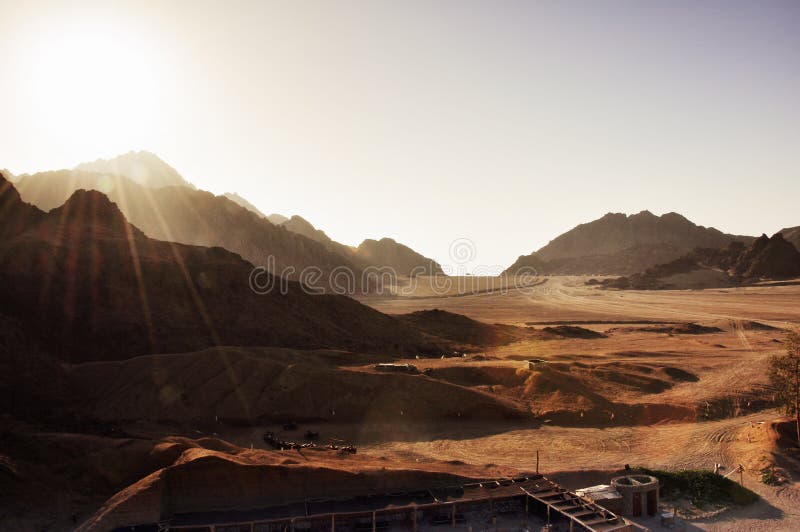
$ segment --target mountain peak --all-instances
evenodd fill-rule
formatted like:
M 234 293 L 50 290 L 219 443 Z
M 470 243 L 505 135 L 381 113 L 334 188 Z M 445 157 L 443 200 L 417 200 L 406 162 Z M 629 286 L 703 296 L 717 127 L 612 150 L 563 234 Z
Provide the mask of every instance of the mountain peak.
M 0 239 L 16 236 L 26 230 L 32 222 L 44 216 L 44 213 L 37 208 L 23 201 L 14 184 L 7 180 L 4 174 L 0 171 Z
M 62 206 L 52 210 L 48 214 L 48 218 L 54 221 L 58 228 L 73 232 L 96 231 L 107 231 L 122 236 L 126 234 L 126 230 L 130 227 L 136 235 L 141 234 L 139 230 L 130 225 L 118 206 L 103 193 L 95 190 L 87 190 L 81 189 L 74 192 Z
M 173 168 L 152 152 L 146 151 L 131 151 L 109 159 L 99 159 L 77 165 L 75 170 L 124 176 L 141 185 L 151 188 L 159 188 L 169 186 L 179 186 L 195 188 L 192 184 L 187 181 Z
M 407 276 L 422 273 L 426 275 L 443 275 L 443 270 L 437 262 L 422 255 L 407 246 L 388 237 L 384 237 L 379 240 L 371 239 L 366 239 L 356 248 L 355 253 L 358 258 L 368 264 L 379 267 L 390 267 L 395 269 L 396 273 Z
M 671 211 L 658 217 L 648 210 L 642 210 L 636 214 L 608 213 L 596 220 L 581 224 L 557 237 L 535 252 L 535 260 L 531 255 L 521 257 L 509 270 L 528 264 L 552 272 L 575 274 L 629 274 L 644 270 L 652 266 L 679 258 L 696 247 L 721 248 L 738 239 L 750 243 L 753 238 L 725 234 L 713 228 L 708 228 L 695 224 L 680 214 Z
M 275 225 L 280 225 L 284 223 L 290 219 L 282 214 L 275 213 L 265 216 L 269 221 Z
M 268 217 L 254 205 L 246 199 L 237 193 L 233 192 L 227 192 L 221 195 L 226 198 L 240 206 L 256 214 L 263 219 Z

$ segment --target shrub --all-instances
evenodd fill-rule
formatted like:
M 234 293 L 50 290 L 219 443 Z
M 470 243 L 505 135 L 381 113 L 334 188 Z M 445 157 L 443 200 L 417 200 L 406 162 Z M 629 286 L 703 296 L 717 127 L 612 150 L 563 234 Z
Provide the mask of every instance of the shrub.
M 660 493 L 663 498 L 688 498 L 696 506 L 701 507 L 709 503 L 716 503 L 742 505 L 750 504 L 757 501 L 760 496 L 734 481 L 709 471 L 703 470 L 689 470 L 675 471 L 653 470 L 646 468 L 637 468 L 636 471 L 658 478 L 660 483 Z

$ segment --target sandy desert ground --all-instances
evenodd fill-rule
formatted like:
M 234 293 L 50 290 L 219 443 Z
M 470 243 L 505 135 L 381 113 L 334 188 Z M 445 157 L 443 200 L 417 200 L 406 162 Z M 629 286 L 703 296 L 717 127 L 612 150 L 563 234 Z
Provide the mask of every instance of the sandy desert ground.
M 109 421 L 121 434 L 81 435 L 31 428 L 15 448 L 37 449 L 63 466 L 46 474 L 33 455 L 7 465 L 16 476 L 45 479 L 32 487 L 31 502 L 44 493 L 58 502 L 41 522 L 56 530 L 68 529 L 72 514 L 82 523 L 113 493 L 164 467 L 187 467 L 203 453 L 223 453 L 223 460 L 250 461 L 262 468 L 280 464 L 315 467 L 307 452 L 270 450 L 261 435 L 268 430 L 287 440 L 302 438 L 304 430 L 318 431 L 323 439 L 356 443 L 358 460 L 347 466 L 366 471 L 391 465 L 424 475 L 427 470 L 467 477 L 534 471 L 539 450 L 541 471 L 573 489 L 606 481 L 626 464 L 675 470 L 685 468 L 712 469 L 717 462 L 730 471 L 743 464 L 745 484 L 763 496 L 762 502 L 691 522 L 688 530 L 800 530 L 798 465 L 780 455 L 774 421 L 781 417 L 765 387 L 767 358 L 784 351 L 784 331 L 800 322 L 800 285 L 787 284 L 718 290 L 636 292 L 603 290 L 585 285 L 585 277 L 542 278 L 534 285 L 484 284 L 476 294 L 455 292 L 433 297 L 427 288 L 410 297 L 367 298 L 362 301 L 382 311 L 397 314 L 436 308 L 466 315 L 483 322 L 516 325 L 526 332 L 516 341 L 446 358 L 408 358 L 420 371 L 414 374 L 384 373 L 374 363 L 393 359 L 385 355 L 261 348 L 229 348 L 194 353 L 140 357 L 127 361 L 78 364 L 67 368 L 68 385 L 92 392 L 84 411 L 94 419 Z M 775 462 L 795 479 L 778 488 L 760 483 L 760 469 Z M 281 413 L 300 422 L 300 430 L 287 432 L 271 416 Z M 190 454 L 173 453 L 177 436 Z M 253 427 L 241 420 L 256 419 Z
M 713 519 L 695 521 L 691 526 L 704 530 L 797 530 L 800 526 L 800 484 L 794 482 L 776 489 L 759 483 L 760 470 L 771 458 L 770 423 L 780 415 L 767 402 L 765 367 L 768 356 L 783 353 L 782 330 L 800 324 L 800 286 L 791 284 L 703 290 L 661 291 L 614 291 L 585 286 L 586 277 L 554 277 L 532 287 L 468 295 L 431 297 L 370 299 L 365 302 L 386 313 L 404 313 L 432 307 L 463 314 L 482 321 L 541 327 L 551 324 L 572 324 L 607 334 L 608 338 L 525 341 L 484 351 L 476 362 L 438 361 L 420 366 L 522 367 L 526 359 L 538 358 L 554 363 L 590 365 L 590 373 L 602 372 L 596 380 L 581 379 L 593 385 L 592 391 L 617 403 L 608 410 L 622 412 L 618 405 L 659 404 L 665 407 L 654 414 L 628 420 L 617 417 L 583 423 L 581 417 L 553 418 L 532 429 L 514 429 L 486 435 L 468 435 L 452 425 L 433 428 L 422 439 L 404 438 L 367 445 L 366 454 L 420 460 L 458 460 L 468 463 L 490 463 L 528 470 L 535 467 L 535 451 L 540 449 L 541 469 L 558 477 L 558 472 L 616 470 L 626 464 L 670 469 L 711 468 L 718 462 L 731 469 L 744 464 L 746 485 L 761 494 L 765 500 L 752 507 L 733 510 Z M 661 390 L 633 385 L 630 378 L 637 368 L 652 376 L 658 368 L 677 368 L 695 376 Z M 721 330 L 700 335 L 644 331 L 688 321 Z M 680 419 L 679 407 L 695 407 L 695 419 Z M 557 410 L 564 407 L 555 393 L 543 407 Z M 565 475 L 574 488 L 589 481 L 589 477 Z M 504 393 L 501 386 L 484 385 L 489 393 Z M 532 396 L 528 406 L 536 410 L 540 397 Z M 625 381 L 625 371 L 602 373 L 606 369 L 630 370 Z

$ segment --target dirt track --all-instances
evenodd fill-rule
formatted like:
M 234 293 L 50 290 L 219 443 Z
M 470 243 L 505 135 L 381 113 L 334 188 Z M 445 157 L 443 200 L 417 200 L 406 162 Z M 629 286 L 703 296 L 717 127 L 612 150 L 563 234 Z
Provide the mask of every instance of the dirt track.
M 661 291 L 624 291 L 602 290 L 584 285 L 586 277 L 550 277 L 545 282 L 528 288 L 488 291 L 470 296 L 450 297 L 364 299 L 365 303 L 386 313 L 405 313 L 421 309 L 438 308 L 467 315 L 484 321 L 523 324 L 528 321 L 565 320 L 678 320 L 689 321 L 723 319 L 759 320 L 782 325 L 800 322 L 800 285 L 695 290 Z

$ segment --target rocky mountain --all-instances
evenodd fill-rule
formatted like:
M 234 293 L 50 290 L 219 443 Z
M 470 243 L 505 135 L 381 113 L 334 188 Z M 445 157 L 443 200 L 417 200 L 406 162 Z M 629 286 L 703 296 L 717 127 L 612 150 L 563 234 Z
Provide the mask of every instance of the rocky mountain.
M 0 241 L 19 235 L 43 217 L 43 213 L 31 205 L 23 202 L 18 192 L 10 181 L 5 178 L 3 173 L 0 173 Z
M 787 241 L 791 242 L 799 251 L 800 249 L 800 225 L 795 227 L 785 228 L 779 231 Z
M 239 194 L 230 192 L 222 193 L 222 196 L 228 199 L 252 212 L 256 214 L 262 218 L 269 218 L 260 211 L 257 207 L 241 196 Z
M 134 151 L 109 159 L 99 159 L 92 162 L 83 163 L 76 166 L 74 170 L 89 172 L 124 176 L 143 186 L 154 188 L 169 186 L 181 186 L 195 188 L 192 184 L 187 181 L 174 169 L 154 154 L 146 151 L 132 152 Z
M 791 243 L 786 240 L 781 233 L 777 233 L 770 238 L 763 234 L 753 242 L 751 246 L 738 256 L 732 267 L 733 274 L 746 279 L 758 278 L 777 279 L 796 277 L 800 276 L 800 251 Z
M 666 263 L 653 266 L 639 273 L 614 279 L 605 280 L 602 284 L 613 288 L 654 289 L 679 288 L 700 288 L 706 286 L 720 286 L 744 283 L 765 279 L 782 279 L 800 277 L 800 251 L 780 233 L 776 233 L 771 238 L 763 234 L 748 246 L 740 242 L 736 241 L 723 248 L 698 248 L 680 258 Z
M 361 269 L 349 258 L 329 250 L 322 244 L 272 223 L 227 198 L 185 186 L 149 188 L 123 176 L 73 170 L 61 170 L 24 176 L 16 185 L 24 199 L 44 210 L 50 210 L 62 204 L 75 191 L 81 189 L 101 191 L 117 204 L 128 220 L 151 238 L 201 246 L 218 246 L 239 254 L 245 259 L 291 280 L 304 280 L 319 289 L 330 289 L 330 271 L 340 267 L 350 268 L 357 279 L 361 279 Z M 322 272 L 317 281 L 304 276 L 311 270 Z M 365 283 L 355 289 L 369 291 L 373 286 Z
M 289 220 L 289 218 L 283 215 L 277 213 L 273 213 L 265 217 L 269 220 L 269 221 L 276 225 L 280 225 L 288 220 Z
M 381 268 L 387 267 L 392 268 L 400 275 L 404 276 L 429 275 L 444 275 L 442 268 L 437 262 L 422 255 L 390 238 L 383 238 L 379 240 L 368 239 L 363 241 L 355 251 L 355 255 L 362 263 Z
M 360 268 L 376 267 L 381 268 L 392 268 L 399 276 L 422 275 L 444 275 L 441 266 L 436 262 L 416 252 L 412 249 L 389 238 L 379 240 L 365 239 L 356 249 L 332 240 L 324 231 L 318 229 L 302 217 L 296 215 L 285 221 L 281 225 L 291 231 L 312 239 L 322 244 L 329 250 L 349 258 Z
M 391 266 L 403 276 L 419 265 L 426 272 L 442 271 L 436 263 L 389 239 L 385 239 L 377 246 L 366 240 L 362 252 L 337 242 L 300 216 L 285 217 L 276 213 L 266 216 L 249 201 L 235 193 L 228 193 L 218 196 L 196 189 L 171 167 L 149 152 L 133 152 L 110 159 L 81 164 L 72 170 L 52 171 L 20 176 L 16 185 L 23 199 L 44 210 L 50 210 L 63 204 L 72 193 L 79 189 L 98 190 L 118 204 L 126 218 L 152 238 L 202 246 L 219 246 L 237 253 L 254 264 L 266 266 L 283 277 L 313 284 L 316 289 L 341 291 L 341 282 L 334 288 L 331 273 L 344 268 L 352 273 L 353 287 L 357 293 L 371 292 L 378 281 L 362 274 L 366 266 Z
M 752 237 L 725 234 L 716 229 L 697 225 L 677 213 L 668 213 L 658 217 L 646 210 L 634 215 L 609 213 L 597 220 L 580 225 L 554 239 L 531 255 L 522 256 L 506 271 L 510 274 L 524 266 L 536 267 L 542 273 L 565 274 L 629 274 L 679 258 L 696 247 L 719 248 L 737 240 L 747 243 L 753 241 Z
M 333 240 L 323 231 L 316 228 L 309 222 L 298 215 L 293 215 L 291 218 L 286 220 L 279 225 L 294 233 L 304 236 L 321 244 L 328 250 L 339 255 L 347 258 L 360 269 L 366 266 L 355 258 L 352 248 Z
M 236 254 L 217 247 L 199 247 L 152 239 L 127 221 L 120 209 L 100 192 L 77 190 L 65 204 L 46 213 L 23 203 L 13 186 L 3 178 L 0 182 L 0 212 L 19 219 L 13 231 L 4 231 L 0 246 L 0 305 L 7 317 L 19 323 L 28 338 L 36 338 L 43 350 L 67 361 L 123 359 L 149 353 L 183 352 L 218 345 L 284 346 L 302 348 L 337 348 L 401 353 L 434 352 L 439 348 L 431 338 L 399 321 L 343 296 L 309 294 L 297 283 L 290 282 L 263 295 L 256 294 L 248 284 L 253 266 Z M 264 273 L 261 285 L 277 281 Z

